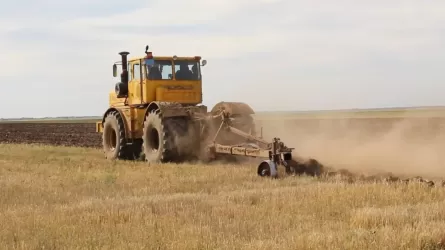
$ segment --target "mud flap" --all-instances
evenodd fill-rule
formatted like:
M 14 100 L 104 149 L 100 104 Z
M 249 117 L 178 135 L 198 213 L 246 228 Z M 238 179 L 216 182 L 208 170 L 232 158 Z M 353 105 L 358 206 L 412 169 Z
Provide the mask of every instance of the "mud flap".
M 277 172 L 277 168 L 276 163 L 270 160 L 263 160 L 259 165 L 257 171 L 258 175 L 262 177 L 269 177 L 276 178 L 278 174 Z
M 102 121 L 97 121 L 96 124 L 96 133 L 103 133 L 103 130 Z

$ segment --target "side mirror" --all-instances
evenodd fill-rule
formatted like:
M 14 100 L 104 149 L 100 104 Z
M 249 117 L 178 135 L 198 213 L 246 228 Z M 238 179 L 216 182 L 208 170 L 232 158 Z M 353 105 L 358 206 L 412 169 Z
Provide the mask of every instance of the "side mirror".
M 117 68 L 116 64 L 113 64 L 113 77 L 116 77 L 117 75 Z
M 201 67 L 202 66 L 204 66 L 208 63 L 206 62 L 208 61 L 204 60 L 203 59 Z

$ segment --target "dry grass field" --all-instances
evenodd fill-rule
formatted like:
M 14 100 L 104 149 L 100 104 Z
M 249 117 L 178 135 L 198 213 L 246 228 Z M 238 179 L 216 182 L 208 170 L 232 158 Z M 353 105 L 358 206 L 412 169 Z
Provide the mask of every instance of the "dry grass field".
M 98 149 L 9 144 L 0 146 L 0 245 L 2 249 L 340 249 L 441 249 L 438 243 L 445 235 L 445 187 L 428 187 L 419 184 L 349 183 L 333 179 L 317 179 L 306 177 L 285 177 L 275 180 L 258 178 L 255 163 L 238 166 L 220 163 L 209 165 L 161 165 L 149 166 L 143 162 L 107 162 Z
M 421 183 L 400 184 L 394 183 L 350 182 L 336 177 L 320 178 L 282 176 L 276 180 L 258 178 L 256 174 L 257 161 L 240 165 L 216 162 L 209 165 L 197 164 L 163 164 L 150 166 L 143 162 L 110 162 L 105 160 L 99 148 L 101 143 L 100 135 L 94 132 L 94 123 L 63 121 L 34 122 L 2 122 L 0 128 L 0 249 L 415 249 L 445 249 L 445 187 L 440 185 L 429 187 Z M 442 152 L 445 145 L 445 118 L 441 115 L 433 118 L 411 119 L 360 114 L 360 119 L 330 120 L 324 117 L 310 119 L 271 115 L 257 121 L 259 126 L 263 126 L 266 138 L 281 137 L 285 143 L 296 148 L 296 154 L 305 157 L 312 157 L 335 168 L 345 168 L 358 173 L 374 173 L 391 172 L 398 176 L 406 175 L 411 176 L 420 175 L 427 178 L 445 179 L 445 156 Z M 52 145 L 28 145 L 26 143 L 43 143 Z

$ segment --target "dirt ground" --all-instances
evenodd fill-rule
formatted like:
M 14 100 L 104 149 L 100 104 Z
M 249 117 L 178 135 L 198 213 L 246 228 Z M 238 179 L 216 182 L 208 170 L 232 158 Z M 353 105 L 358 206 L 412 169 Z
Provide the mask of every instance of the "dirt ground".
M 62 146 L 98 147 L 101 147 L 101 135 L 95 132 L 95 123 L 0 123 L 0 143 L 23 143 L 28 144 L 32 143 Z

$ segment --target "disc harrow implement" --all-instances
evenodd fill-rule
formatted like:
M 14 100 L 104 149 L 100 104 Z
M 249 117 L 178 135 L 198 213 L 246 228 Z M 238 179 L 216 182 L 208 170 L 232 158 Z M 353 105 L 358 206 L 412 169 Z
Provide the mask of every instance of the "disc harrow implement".
M 206 150 L 208 159 L 212 160 L 216 159 L 219 155 L 232 155 L 245 157 L 258 158 L 262 159 L 257 168 L 257 175 L 264 177 L 270 177 L 274 178 L 278 177 L 278 167 L 282 166 L 287 174 L 299 175 L 304 174 L 312 176 L 317 176 L 321 174 L 322 166 L 314 159 L 304 162 L 299 162 L 295 160 L 292 154 L 294 149 L 285 145 L 280 138 L 274 137 L 271 142 L 264 140 L 262 136 L 258 137 L 247 133 L 232 126 L 233 119 L 229 113 L 224 110 L 222 110 L 219 115 L 211 117 L 215 119 L 221 118 L 221 123 L 213 138 L 213 142 L 209 143 Z M 245 139 L 245 143 L 234 145 L 224 145 L 216 142 L 216 139 L 221 132 L 228 133 L 232 133 Z

